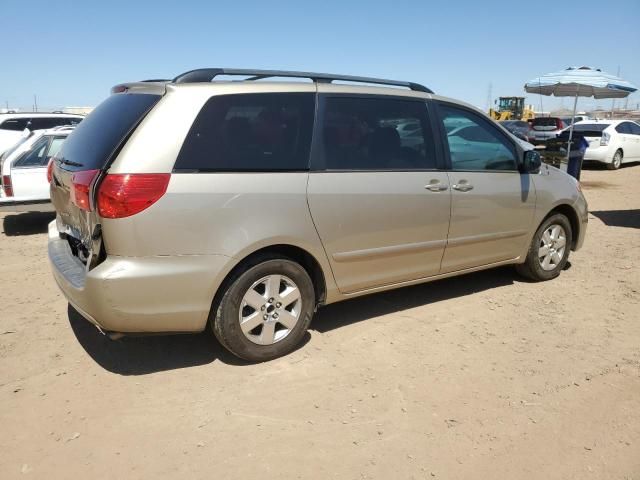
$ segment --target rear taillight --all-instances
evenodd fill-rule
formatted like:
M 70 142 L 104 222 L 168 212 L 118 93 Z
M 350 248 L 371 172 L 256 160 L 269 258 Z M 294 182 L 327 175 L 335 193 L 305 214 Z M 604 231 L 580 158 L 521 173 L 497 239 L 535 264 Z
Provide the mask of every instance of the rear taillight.
M 89 211 L 91 210 L 90 201 L 91 185 L 99 172 L 99 170 L 86 170 L 73 173 L 72 178 L 71 199 L 74 204 L 83 210 Z
M 52 173 L 54 161 L 53 157 L 52 159 L 51 157 L 47 165 L 47 180 L 49 184 L 52 182 Z
M 11 176 L 9 175 L 6 175 L 2 176 L 2 184 L 5 196 L 8 197 L 13 197 L 14 194 L 12 185 Z
M 98 187 L 97 202 L 98 212 L 101 217 L 115 219 L 134 215 L 144 210 L 160 199 L 166 192 L 171 175 L 167 174 L 108 174 Z
M 561 130 L 565 128 L 565 126 L 562 120 L 558 119 L 556 119 L 556 128 L 559 130 Z
M 610 134 L 606 132 L 603 132 L 600 141 L 600 145 L 603 146 L 607 146 L 609 142 L 610 138 Z

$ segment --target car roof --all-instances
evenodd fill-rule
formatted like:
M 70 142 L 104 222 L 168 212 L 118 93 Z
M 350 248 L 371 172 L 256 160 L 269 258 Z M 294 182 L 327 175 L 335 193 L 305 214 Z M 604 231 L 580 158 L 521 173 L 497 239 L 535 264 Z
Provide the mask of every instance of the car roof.
M 84 118 L 84 116 L 77 114 L 61 113 L 33 112 L 18 112 L 16 113 L 0 113 L 0 120 L 3 120 L 11 118 L 47 118 L 51 117 L 58 118 Z

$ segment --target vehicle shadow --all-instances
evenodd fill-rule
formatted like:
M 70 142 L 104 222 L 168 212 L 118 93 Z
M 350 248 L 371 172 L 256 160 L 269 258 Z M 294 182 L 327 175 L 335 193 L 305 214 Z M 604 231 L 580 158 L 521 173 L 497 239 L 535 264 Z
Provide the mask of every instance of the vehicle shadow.
M 99 332 L 96 327 L 82 317 L 70 304 L 67 312 L 70 325 L 78 341 L 89 356 L 105 370 L 122 375 L 141 375 L 208 364 L 218 360 L 230 365 L 243 366 L 252 364 L 236 357 L 228 352 L 218 343 L 213 335 L 208 329 L 201 333 L 191 334 L 128 336 L 113 340 Z M 299 348 L 303 347 L 310 339 L 308 332 Z
M 372 318 L 421 306 L 432 304 L 453 298 L 469 295 L 503 286 L 511 285 L 516 282 L 527 282 L 515 273 L 513 267 L 503 267 L 495 269 L 487 270 L 422 284 L 370 295 L 330 305 L 319 310 L 317 316 L 310 327 L 320 332 L 329 331 Z
M 27 213 L 12 214 L 5 216 L 3 220 L 3 230 L 6 236 L 20 236 L 46 233 L 48 229 L 48 224 L 55 219 L 55 212 L 25 212 Z
M 600 219 L 606 226 L 623 227 L 640 229 L 640 209 L 632 209 L 630 210 L 619 210 L 597 211 L 588 212 Z
M 102 334 L 69 304 L 68 316 L 71 327 L 78 341 L 90 357 L 104 369 L 120 375 L 143 375 L 156 372 L 209 364 L 217 360 L 230 365 L 243 366 L 251 364 L 233 356 L 222 347 L 208 330 L 199 334 L 127 336 L 115 341 Z M 438 281 L 365 296 L 320 308 L 311 326 L 312 330 L 325 332 L 384 315 L 457 297 L 469 295 L 522 281 L 512 267 L 503 267 Z M 303 347 L 311 339 L 308 332 L 299 348 Z
M 582 170 L 608 170 L 606 164 L 599 162 L 585 161 L 582 166 Z M 627 168 L 631 168 L 640 165 L 640 162 L 635 162 L 630 162 L 624 163 L 619 167 L 622 169 Z

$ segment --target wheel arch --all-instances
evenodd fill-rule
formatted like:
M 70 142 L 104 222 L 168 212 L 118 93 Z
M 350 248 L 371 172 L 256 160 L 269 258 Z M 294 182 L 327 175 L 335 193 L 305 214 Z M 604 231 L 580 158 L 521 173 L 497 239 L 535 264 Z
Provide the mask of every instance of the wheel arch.
M 571 226 L 572 232 L 572 239 L 571 250 L 575 250 L 580 233 L 581 226 L 578 214 L 574 208 L 568 204 L 564 203 L 556 206 L 551 210 L 547 213 L 540 223 L 541 224 L 548 218 L 553 215 L 558 213 L 562 214 L 567 217 Z
M 325 302 L 327 294 L 327 284 L 324 271 L 319 261 L 309 252 L 301 247 L 290 244 L 283 243 L 279 243 L 262 247 L 246 254 L 233 265 L 223 279 L 214 295 L 213 304 L 215 304 L 223 294 L 227 286 L 243 271 L 261 262 L 261 260 L 270 256 L 274 256 L 289 259 L 301 265 L 308 273 L 314 286 L 316 306 Z

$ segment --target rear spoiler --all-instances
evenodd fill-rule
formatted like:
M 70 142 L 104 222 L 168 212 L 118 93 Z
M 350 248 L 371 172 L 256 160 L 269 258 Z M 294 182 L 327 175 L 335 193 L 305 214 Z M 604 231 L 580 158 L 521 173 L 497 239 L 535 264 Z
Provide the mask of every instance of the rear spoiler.
M 166 93 L 166 86 L 171 80 L 157 79 L 153 80 L 148 80 L 118 84 L 111 88 L 111 94 L 126 93 L 143 93 L 163 95 Z

